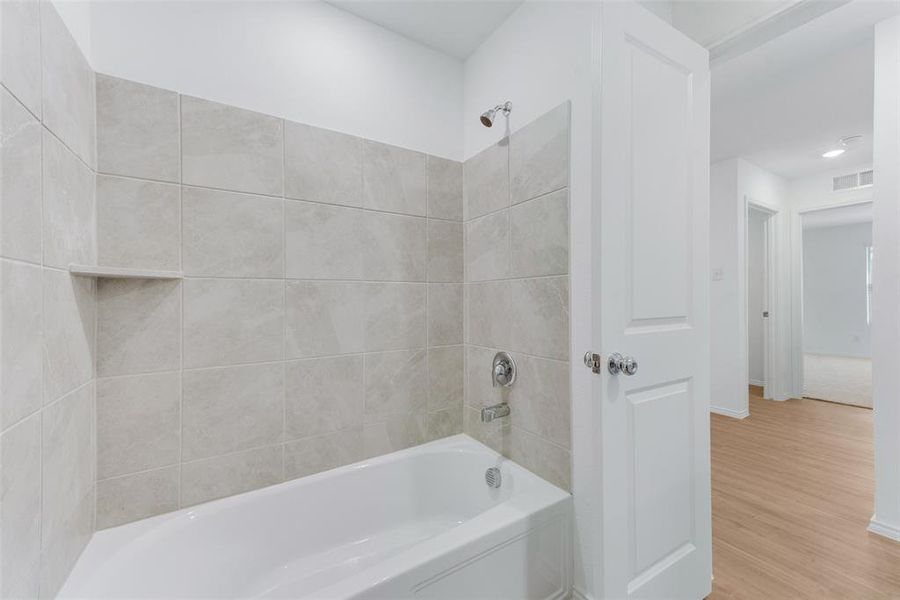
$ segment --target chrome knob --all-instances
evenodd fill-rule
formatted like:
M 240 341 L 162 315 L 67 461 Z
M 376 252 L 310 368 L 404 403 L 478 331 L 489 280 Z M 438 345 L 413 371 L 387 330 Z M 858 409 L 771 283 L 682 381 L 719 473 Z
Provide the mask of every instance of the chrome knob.
M 619 373 L 622 373 L 627 376 L 631 376 L 635 374 L 638 368 L 638 362 L 632 357 L 627 355 L 623 357 L 620 353 L 614 353 L 609 356 L 607 364 L 608 370 L 611 374 L 615 375 Z

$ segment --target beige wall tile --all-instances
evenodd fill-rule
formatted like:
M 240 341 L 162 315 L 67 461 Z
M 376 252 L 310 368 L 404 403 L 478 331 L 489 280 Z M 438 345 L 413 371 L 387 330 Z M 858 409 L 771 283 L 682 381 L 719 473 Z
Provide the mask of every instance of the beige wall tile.
M 181 364 L 181 282 L 163 280 L 99 279 L 98 290 L 98 353 L 97 368 L 99 376 L 107 376 L 179 369 Z
M 185 279 L 184 284 L 184 330 L 183 334 L 184 354 L 184 366 L 188 368 L 279 360 L 283 358 L 284 316 L 284 281 L 244 280 Z
M 571 457 L 568 451 L 552 444 L 537 436 L 516 427 L 510 428 L 509 457 L 551 483 L 567 491 L 571 490 Z
M 509 210 L 504 210 L 470 221 L 466 225 L 465 243 L 466 275 L 467 281 L 482 281 L 500 279 L 507 277 L 509 273 L 510 252 L 509 241 Z
M 153 516 L 178 509 L 180 476 L 180 469 L 177 465 L 165 468 L 99 481 L 97 485 L 97 506 L 96 525 L 98 530 Z
M 511 185 L 511 203 L 515 204 L 567 186 L 569 179 L 569 102 L 565 102 L 511 135 L 509 156 Z
M 286 313 L 286 358 L 300 358 L 355 353 L 364 351 L 366 284 L 350 282 L 287 281 L 285 293 Z
M 183 377 L 182 431 L 182 460 L 189 461 L 279 443 L 283 437 L 284 403 L 284 366 L 281 362 L 221 368 L 184 371 Z
M 0 261 L 0 432 L 38 409 L 42 406 L 42 370 L 43 366 L 42 327 L 42 272 L 40 267 L 14 262 Z
M 462 163 L 427 155 L 427 217 L 459 221 L 463 220 L 463 167 Z
M 425 350 L 406 350 L 402 351 L 369 354 L 365 354 L 365 423 L 379 422 L 400 415 L 424 414 L 427 404 L 427 390 L 426 354 Z
M 562 360 L 566 360 L 569 355 L 569 313 L 568 276 L 514 280 L 509 282 L 510 305 L 506 309 L 509 338 L 508 347 L 513 351 Z M 481 344 L 485 345 L 502 346 L 504 344 Z
M 511 289 L 512 282 L 506 281 L 475 283 L 466 286 L 466 316 L 467 322 L 466 343 L 489 347 L 509 347 L 509 341 L 512 337 L 512 328 L 522 326 L 523 321 L 514 321 L 512 310 L 513 293 Z
M 365 212 L 364 216 L 365 230 L 365 238 L 363 246 L 363 271 L 366 279 L 381 281 L 426 281 L 426 219 L 422 218 L 371 212 Z
M 179 463 L 181 451 L 181 371 L 172 372 L 101 379 L 97 380 L 97 478 L 102 479 Z
M 93 424 L 93 388 L 89 383 L 44 409 L 42 416 L 42 571 L 41 596 L 53 596 L 60 587 L 92 534 L 94 509 L 95 451 L 91 433 Z
M 464 165 L 465 217 L 468 220 L 508 207 L 510 203 L 509 170 L 509 141 L 505 139 L 467 160 Z
M 331 433 L 290 442 L 285 445 L 285 479 L 289 480 L 321 472 L 356 462 L 363 458 L 363 443 L 361 427 L 351 430 Z
M 0 209 L 3 217 L 0 223 L 0 255 L 40 264 L 42 255 L 42 157 L 41 124 L 6 90 L 0 87 L 0 134 L 3 142 L 0 146 L 0 167 L 4 176 L 0 180 Z M 22 9 L 9 8 L 32 3 L 18 2 L 2 2 L 0 6 L 0 13 L 15 12 Z M 4 21 L 0 26 L 7 34 L 7 25 Z M 6 64 L 6 56 L 0 58 L 0 64 Z M 8 42 L 3 39 L 0 43 L 4 45 Z
M 363 140 L 363 206 L 375 210 L 423 216 L 426 214 L 426 185 L 425 154 L 368 140 Z
M 91 169 L 48 132 L 43 132 L 43 246 L 44 264 L 68 270 L 69 263 L 94 264 L 96 257 L 94 232 L 95 212 L 94 192 L 95 178 Z
M 528 277 L 567 274 L 569 269 L 569 225 L 568 190 L 564 189 L 512 207 L 510 211 L 510 277 Z
M 428 412 L 434 412 L 461 407 L 463 402 L 464 386 L 464 353 L 462 345 L 438 348 L 429 348 L 427 352 L 428 368 Z
M 492 383 L 492 363 L 497 350 L 478 346 L 467 345 L 465 351 L 466 356 L 465 361 L 465 401 L 467 405 L 478 409 L 502 402 L 507 399 L 509 388 L 494 387 Z M 522 374 L 518 373 L 517 378 Z
M 183 464 L 181 474 L 182 506 L 189 506 L 275 484 L 283 481 L 283 447 L 279 445 Z
M 303 124 L 285 121 L 285 194 L 288 198 L 357 207 L 362 206 L 362 139 L 352 136 Z
M 99 175 L 96 180 L 98 264 L 105 265 L 165 270 L 181 270 L 181 194 L 179 186 L 140 180 Z
M 283 120 L 271 116 L 188 96 L 181 96 L 183 183 L 227 190 L 270 195 L 281 195 L 283 191 Z
M 571 416 L 568 362 L 536 358 L 519 354 L 512 354 L 517 366 L 517 380 L 511 388 L 500 388 L 506 391 L 504 399 L 509 402 L 511 409 L 510 419 L 512 424 L 564 448 L 569 448 L 571 444 Z
M 41 50 L 40 7 L 37 0 L 0 2 L 0 60 L 0 82 L 14 94 L 34 114 L 40 116 L 41 112 Z
M 365 348 L 367 352 L 404 349 L 424 347 L 426 342 L 426 284 L 406 283 L 372 283 L 366 285 L 365 334 Z
M 363 279 L 363 255 L 372 250 L 365 247 L 363 210 L 288 200 L 285 204 L 286 258 L 286 277 L 297 279 Z
M 459 223 L 428 219 L 428 250 L 427 277 L 429 282 L 463 282 L 463 224 Z
M 460 344 L 463 342 L 463 309 L 464 289 L 462 284 L 428 283 L 427 288 L 427 345 L 432 346 L 440 346 Z
M 0 585 L 0 595 L 4 598 L 37 598 L 39 591 L 41 547 L 41 416 L 36 414 L 4 432 L 0 438 L 0 538 L 0 546 L 5 550 L 0 555 L 0 570 L 4 574 Z
M 348 356 L 291 361 L 285 364 L 285 440 L 290 440 L 351 429 L 360 429 L 363 423 L 364 401 L 364 367 L 362 355 Z
M 428 442 L 458 434 L 463 432 L 462 416 L 463 416 L 461 403 L 460 406 L 450 409 L 435 412 L 431 412 L 427 414 L 428 424 L 427 436 Z
M 180 182 L 181 176 L 179 96 L 175 92 L 97 73 L 97 145 L 98 163 L 98 172 L 172 182 Z
M 184 272 L 189 276 L 254 277 L 278 278 L 283 276 L 284 268 L 284 201 L 265 197 L 196 188 L 184 187 L 182 191 L 184 230 Z
M 96 162 L 96 145 L 95 78 L 94 73 L 51 2 L 41 2 L 42 102 L 44 124 L 87 164 L 94 168 Z
M 67 272 L 45 269 L 42 274 L 43 286 L 43 387 L 45 404 L 57 399 L 90 380 L 93 374 L 95 344 L 96 302 L 96 287 L 93 279 L 70 276 Z
M 428 438 L 428 415 L 424 412 L 417 412 L 406 415 L 398 415 L 377 423 L 367 424 L 363 431 L 363 451 L 364 457 L 373 457 L 397 451 L 426 442 Z

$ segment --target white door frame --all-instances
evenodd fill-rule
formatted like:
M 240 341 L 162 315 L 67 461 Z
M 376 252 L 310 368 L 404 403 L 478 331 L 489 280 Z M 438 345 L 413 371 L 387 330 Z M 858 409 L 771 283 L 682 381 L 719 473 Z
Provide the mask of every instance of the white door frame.
M 804 389 L 803 294 L 803 228 L 802 223 L 804 215 L 821 211 L 874 203 L 871 194 L 864 197 L 855 196 L 851 198 L 839 199 L 810 206 L 792 209 L 792 317 L 793 329 L 791 339 L 791 359 L 793 367 L 793 379 L 791 385 L 795 397 L 802 397 Z
M 763 340 L 763 397 L 769 399 L 771 390 L 769 385 L 770 375 L 773 371 L 770 360 L 774 353 L 770 347 L 771 340 L 775 339 L 771 330 L 772 316 L 772 309 L 775 303 L 773 276 L 773 260 L 775 256 L 773 218 L 778 214 L 778 210 L 745 195 L 744 200 L 746 214 L 744 230 L 745 234 L 743 249 L 744 253 L 743 304 L 744 332 L 747 338 L 747 355 L 743 365 L 747 384 L 742 387 L 746 395 L 750 383 L 749 372 L 749 304 L 747 300 L 749 295 L 749 214 L 751 210 L 764 214 L 766 218 L 764 224 L 764 298 L 765 310 L 770 312 L 770 317 L 764 321 Z

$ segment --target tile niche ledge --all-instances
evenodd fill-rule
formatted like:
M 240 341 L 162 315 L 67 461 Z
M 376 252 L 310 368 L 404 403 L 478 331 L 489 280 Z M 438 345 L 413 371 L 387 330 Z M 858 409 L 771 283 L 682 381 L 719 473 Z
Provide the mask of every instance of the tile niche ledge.
M 159 270 L 123 267 L 73 264 L 69 264 L 69 271 L 71 275 L 86 277 L 120 279 L 147 279 L 170 280 L 183 279 L 183 271 L 175 271 Z

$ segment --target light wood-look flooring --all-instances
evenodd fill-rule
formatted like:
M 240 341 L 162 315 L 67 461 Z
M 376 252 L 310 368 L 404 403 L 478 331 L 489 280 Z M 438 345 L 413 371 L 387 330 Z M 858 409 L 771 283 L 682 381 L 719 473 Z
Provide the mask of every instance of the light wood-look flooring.
M 713 545 L 713 599 L 852 598 L 900 598 L 900 544 L 865 531 L 873 510 L 873 471 L 872 416 L 871 410 L 813 400 L 767 401 L 750 395 L 750 417 L 740 420 L 711 414 Z

